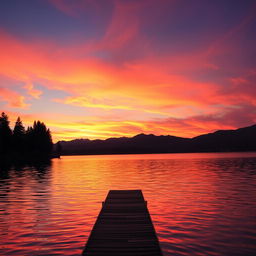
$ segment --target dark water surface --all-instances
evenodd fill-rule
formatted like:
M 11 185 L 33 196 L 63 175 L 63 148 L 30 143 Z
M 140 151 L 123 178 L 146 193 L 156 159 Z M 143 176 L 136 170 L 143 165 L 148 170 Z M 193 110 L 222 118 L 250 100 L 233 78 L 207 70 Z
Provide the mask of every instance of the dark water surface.
M 50 165 L 31 167 L 15 168 L 2 170 L 0 178 L 0 255 L 34 256 L 51 255 L 80 255 L 101 207 L 101 203 L 110 189 L 142 189 L 160 240 L 164 255 L 196 255 L 251 256 L 256 255 L 256 153 L 222 153 L 220 154 L 165 154 L 143 155 L 89 156 L 73 156 L 54 159 Z

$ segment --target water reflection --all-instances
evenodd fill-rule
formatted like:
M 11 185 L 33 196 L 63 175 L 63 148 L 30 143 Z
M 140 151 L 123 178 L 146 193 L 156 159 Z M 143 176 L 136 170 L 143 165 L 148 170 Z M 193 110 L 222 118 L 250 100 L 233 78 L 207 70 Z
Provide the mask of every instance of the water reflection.
M 21 164 L 7 165 L 1 165 L 0 194 L 0 204 L 1 208 L 0 221 L 1 238 L 4 243 L 0 248 L 0 255 L 33 255 L 30 250 L 34 250 L 35 239 L 38 235 L 38 226 L 40 226 L 48 214 L 49 208 L 50 189 L 51 176 L 50 172 L 51 162 L 44 162 L 46 161 L 28 165 Z
M 236 154 L 186 154 L 99 156 L 74 156 L 61 159 L 54 159 L 51 164 L 36 166 L 20 166 L 5 168 L 0 179 L 0 234 L 1 238 L 0 255 L 80 255 L 85 242 L 101 207 L 101 203 L 104 199 L 109 189 L 142 189 L 158 233 L 165 255 L 255 255 L 256 247 L 256 222 L 255 218 L 256 206 L 256 154 L 234 153 Z

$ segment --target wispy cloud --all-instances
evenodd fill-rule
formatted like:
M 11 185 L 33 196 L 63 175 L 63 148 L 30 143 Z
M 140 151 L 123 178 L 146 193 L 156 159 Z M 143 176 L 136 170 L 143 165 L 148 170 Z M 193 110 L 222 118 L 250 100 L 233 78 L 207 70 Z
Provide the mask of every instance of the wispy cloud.
M 10 90 L 9 89 L 0 87 L 0 98 L 5 104 L 6 102 L 6 107 L 15 108 L 25 109 L 29 107 L 29 104 L 26 104 L 25 101 L 25 97 L 21 95 L 20 96 L 17 92 Z
M 248 36 L 255 23 L 255 12 L 245 5 L 230 17 L 226 17 L 223 13 L 218 14 L 227 27 L 220 27 L 212 21 L 216 12 L 210 12 L 206 4 L 202 2 L 201 10 L 184 8 L 183 4 L 176 1 L 101 1 L 86 0 L 82 1 L 50 0 L 48 8 L 52 8 L 66 18 L 66 22 L 76 20 L 81 28 L 78 32 L 74 26 L 77 35 L 64 42 L 56 41 L 54 36 L 46 33 L 39 37 L 24 38 L 13 33 L 3 26 L 0 31 L 0 75 L 14 81 L 6 84 L 0 76 L 0 97 L 3 109 L 12 113 L 14 107 L 20 110 L 20 116 L 30 114 L 31 119 L 43 118 L 51 125 L 55 139 L 80 137 L 101 138 L 113 136 L 130 136 L 140 132 L 160 134 L 170 134 L 189 137 L 221 128 L 234 128 L 255 122 L 256 93 L 255 76 L 256 63 L 251 57 L 254 53 L 254 48 L 249 44 L 256 41 L 255 35 Z M 44 104 L 44 100 L 58 104 L 58 113 L 45 104 L 44 112 L 50 114 L 44 116 L 34 109 L 35 101 Z M 79 115 L 60 117 L 59 110 L 68 108 L 78 112 Z M 199 21 L 193 20 L 194 13 L 204 9 L 209 12 L 211 20 L 205 15 L 198 16 Z M 92 122 L 86 123 L 80 119 L 82 113 L 87 113 L 86 118 Z M 53 92 L 62 92 L 61 96 L 56 96 Z M 223 8 L 214 3 L 216 10 Z M 210 32 L 204 22 L 212 28 Z M 242 47 L 245 41 L 248 47 Z M 45 28 L 46 32 L 51 28 Z M 89 30 L 91 25 L 93 31 Z M 188 38 L 192 40 L 183 41 Z

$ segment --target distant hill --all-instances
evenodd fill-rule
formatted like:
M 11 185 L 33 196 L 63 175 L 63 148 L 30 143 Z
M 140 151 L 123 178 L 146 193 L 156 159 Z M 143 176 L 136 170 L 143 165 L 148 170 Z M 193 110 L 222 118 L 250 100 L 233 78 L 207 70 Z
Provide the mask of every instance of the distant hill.
M 206 152 L 210 152 L 245 151 L 256 151 L 256 125 L 251 126 L 237 129 L 238 130 L 220 130 L 213 133 L 198 136 L 191 139 L 191 148 L 193 151 Z
M 193 152 L 214 152 L 247 151 L 256 151 L 256 125 L 235 130 L 220 130 L 213 133 L 206 134 L 191 138 L 185 138 L 167 135 L 165 136 L 158 136 L 151 134 L 148 135 L 144 134 L 140 134 L 130 138 L 126 137 L 115 138 L 111 138 L 104 140 L 100 140 L 78 139 L 70 141 L 59 141 L 62 149 L 62 155 L 72 155 L 95 154 L 129 154 L 152 153 L 170 153 Z

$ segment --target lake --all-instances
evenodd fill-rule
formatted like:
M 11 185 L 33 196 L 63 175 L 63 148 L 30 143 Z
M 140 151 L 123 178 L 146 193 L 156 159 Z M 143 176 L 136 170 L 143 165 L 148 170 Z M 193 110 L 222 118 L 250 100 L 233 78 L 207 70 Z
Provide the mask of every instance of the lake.
M 201 153 L 199 154 L 167 154 L 133 155 L 79 156 L 66 156 L 59 159 L 53 159 L 50 164 L 45 165 L 18 167 L 2 170 L 0 178 L 0 255 L 35 256 L 63 255 L 72 256 L 80 255 L 105 198 L 110 189 L 142 189 L 165 256 L 181 255 L 256 256 L 256 153 Z

